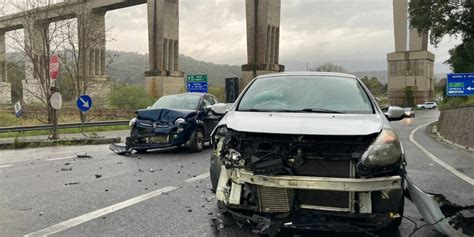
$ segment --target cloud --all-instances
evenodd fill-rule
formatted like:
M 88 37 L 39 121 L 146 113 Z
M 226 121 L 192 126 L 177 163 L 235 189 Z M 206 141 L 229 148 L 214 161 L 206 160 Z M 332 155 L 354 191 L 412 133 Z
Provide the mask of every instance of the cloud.
M 392 7 L 392 0 L 282 0 L 280 52 L 280 61 L 325 62 L 323 61 L 347 62 L 359 69 L 373 70 L 375 64 L 379 70 L 386 70 L 386 54 L 394 50 Z M 215 63 L 240 65 L 246 63 L 246 45 L 245 0 L 180 0 L 180 52 L 194 58 Z M 109 43 L 108 47 L 112 49 L 144 53 L 148 52 L 146 6 L 142 5 L 130 8 L 112 11 L 107 14 L 107 26 L 111 28 L 111 35 L 116 37 L 116 41 Z M 437 62 L 443 62 L 449 57 L 448 50 L 460 41 L 446 39 L 442 41 L 438 48 L 430 48 L 436 55 Z

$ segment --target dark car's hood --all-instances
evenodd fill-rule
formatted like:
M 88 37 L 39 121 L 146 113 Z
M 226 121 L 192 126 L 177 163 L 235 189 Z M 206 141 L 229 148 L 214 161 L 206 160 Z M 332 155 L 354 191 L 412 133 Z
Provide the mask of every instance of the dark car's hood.
M 186 119 L 192 117 L 196 115 L 197 111 L 191 110 L 181 110 L 161 109 L 145 109 L 141 110 L 137 110 L 136 112 L 137 116 L 138 119 L 143 120 L 148 120 L 152 121 L 165 123 L 166 122 L 173 122 L 178 118 L 184 118 Z

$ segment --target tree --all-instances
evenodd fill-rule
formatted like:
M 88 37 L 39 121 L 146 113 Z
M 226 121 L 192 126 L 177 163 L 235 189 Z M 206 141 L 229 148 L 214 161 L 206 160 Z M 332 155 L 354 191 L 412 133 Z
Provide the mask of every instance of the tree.
M 35 90 L 26 89 L 31 96 L 35 97 L 46 110 L 48 117 L 48 123 L 52 124 L 53 128 L 50 133 L 52 139 L 58 139 L 58 120 L 57 111 L 52 108 L 50 101 L 51 95 L 57 91 L 54 82 L 50 81 L 49 68 L 50 56 L 57 51 L 60 42 L 56 41 L 58 32 L 61 27 L 62 22 L 51 22 L 47 17 L 52 11 L 52 4 L 50 0 L 26 0 L 12 5 L 22 16 L 25 21 L 23 35 L 17 31 L 12 32 L 9 36 L 14 45 L 14 48 L 19 52 L 24 55 L 25 61 L 25 69 L 32 74 L 28 76 L 36 82 Z
M 365 76 L 362 78 L 361 79 L 368 88 L 372 94 L 377 95 L 381 95 L 386 93 L 387 91 L 387 86 L 386 84 L 382 84 L 376 77 L 371 77 L 370 80 L 368 76 Z
M 430 32 L 430 41 L 433 45 L 437 46 L 444 36 L 459 37 L 462 39 L 462 43 L 450 51 L 451 58 L 445 62 L 452 67 L 453 72 L 472 72 L 474 68 L 474 1 L 463 1 L 441 0 L 434 1 L 430 0 L 412 0 L 409 5 L 410 23 L 411 26 L 418 29 L 418 32 Z
M 310 68 L 309 71 L 330 72 L 334 72 L 347 73 L 348 71 L 342 66 L 334 64 L 330 62 L 328 62 L 323 64 L 322 64 L 318 66 L 315 68 Z
M 112 108 L 119 109 L 133 109 L 133 110 L 146 108 L 154 103 L 155 99 L 150 95 L 147 92 L 142 86 L 132 85 L 117 85 L 112 91 L 109 95 L 109 102 Z M 125 94 L 128 96 L 123 96 Z

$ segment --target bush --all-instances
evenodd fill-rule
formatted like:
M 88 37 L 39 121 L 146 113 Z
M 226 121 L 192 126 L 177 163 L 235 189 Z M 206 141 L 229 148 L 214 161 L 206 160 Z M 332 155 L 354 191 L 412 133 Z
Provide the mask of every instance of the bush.
M 221 101 L 221 103 L 225 101 L 225 92 L 223 87 L 210 87 L 208 93 L 213 95 L 217 98 L 220 103 Z
M 112 108 L 119 109 L 129 109 L 134 110 L 147 108 L 147 107 L 152 105 L 156 100 L 150 95 L 148 93 L 142 86 L 132 85 L 120 85 L 113 88 L 108 97 L 109 103 Z
M 451 97 L 445 96 L 445 98 L 443 102 L 439 103 L 439 106 L 441 110 L 443 110 L 457 107 L 470 105 L 474 105 L 474 96 L 464 97 Z
M 10 113 L 6 113 L 2 112 L 1 114 L 0 112 L 0 127 L 16 126 L 20 125 L 20 121 L 14 114 Z

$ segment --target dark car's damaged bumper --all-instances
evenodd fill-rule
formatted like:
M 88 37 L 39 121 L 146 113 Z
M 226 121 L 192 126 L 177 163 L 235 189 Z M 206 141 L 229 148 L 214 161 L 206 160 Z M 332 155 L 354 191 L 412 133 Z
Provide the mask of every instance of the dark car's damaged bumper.
M 174 125 L 163 125 L 160 127 L 147 127 L 146 125 L 138 124 L 131 129 L 131 136 L 127 140 L 126 145 L 132 149 L 139 150 L 156 149 L 163 148 L 167 148 L 180 146 L 186 144 L 189 140 L 194 130 L 195 125 L 191 124 L 186 124 L 182 127 Z

